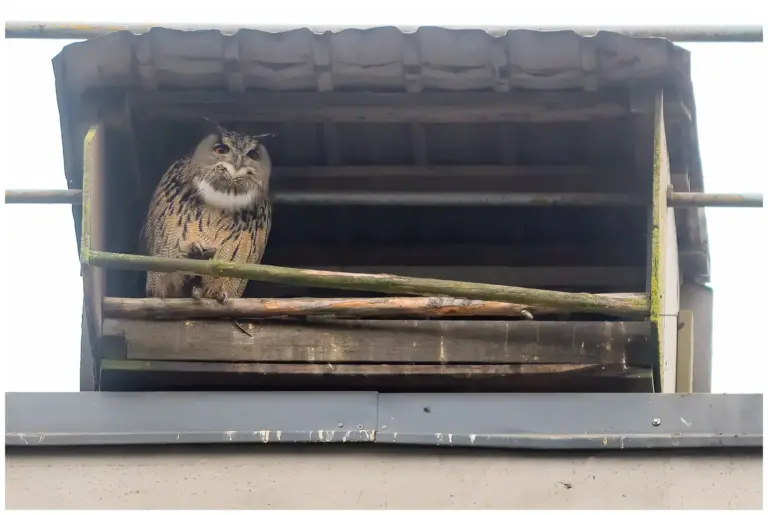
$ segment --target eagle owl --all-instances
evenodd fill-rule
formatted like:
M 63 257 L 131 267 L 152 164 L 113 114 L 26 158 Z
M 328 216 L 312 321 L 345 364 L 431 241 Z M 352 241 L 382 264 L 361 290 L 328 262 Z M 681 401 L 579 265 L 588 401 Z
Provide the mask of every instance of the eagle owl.
M 205 135 L 193 150 L 173 163 L 161 178 L 152 198 L 142 233 L 145 247 L 149 255 L 174 258 L 212 259 L 229 262 L 258 264 L 262 259 L 271 227 L 271 203 L 269 198 L 270 156 L 260 137 L 226 129 L 211 121 L 205 124 Z M 147 272 L 146 297 L 172 298 L 187 297 L 216 299 L 223 303 L 228 297 L 242 297 L 248 280 L 227 277 L 193 276 L 182 273 Z

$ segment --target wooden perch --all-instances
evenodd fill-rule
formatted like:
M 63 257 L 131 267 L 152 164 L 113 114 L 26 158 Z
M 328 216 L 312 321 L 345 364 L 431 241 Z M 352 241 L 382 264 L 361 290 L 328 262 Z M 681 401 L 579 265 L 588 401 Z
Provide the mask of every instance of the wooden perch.
M 539 308 L 532 306 L 499 302 L 492 302 L 444 297 L 395 297 L 373 298 L 294 298 L 232 299 L 223 304 L 213 300 L 138 298 L 104 298 L 104 316 L 122 319 L 147 319 L 164 320 L 232 318 L 243 319 L 253 319 L 292 316 L 332 315 L 338 318 L 367 318 L 405 316 L 428 317 L 454 317 L 495 316 L 513 318 L 530 318 L 534 315 L 561 313 L 565 311 L 554 308 Z M 633 293 L 601 294 L 604 298 L 634 301 L 641 301 L 647 298 L 647 294 Z
M 82 190 L 76 189 L 67 189 L 63 190 L 5 190 L 5 204 L 80 204 L 82 201 Z
M 476 300 L 508 302 L 545 308 L 553 308 L 576 312 L 600 313 L 623 316 L 647 316 L 650 310 L 648 298 L 632 299 L 614 298 L 585 293 L 572 293 L 477 283 L 383 275 L 364 274 L 296 269 L 266 265 L 255 265 L 142 256 L 95 251 L 88 251 L 81 256 L 84 264 L 107 268 L 154 271 L 159 272 L 182 272 L 199 275 L 234 277 L 258 281 L 324 288 L 368 291 L 392 294 L 412 294 L 424 296 L 439 295 Z

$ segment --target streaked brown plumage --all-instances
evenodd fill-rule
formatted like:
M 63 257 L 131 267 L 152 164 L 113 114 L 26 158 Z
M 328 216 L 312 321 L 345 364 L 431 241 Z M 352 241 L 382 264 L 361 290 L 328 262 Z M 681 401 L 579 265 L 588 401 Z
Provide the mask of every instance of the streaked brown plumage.
M 193 151 L 174 162 L 164 174 L 153 195 L 142 234 L 147 253 L 152 256 L 179 258 L 212 259 L 231 262 L 256 264 L 261 261 L 267 242 L 271 226 L 271 205 L 269 197 L 270 156 L 258 137 L 225 129 L 212 123 L 206 135 Z M 223 303 L 228 297 L 242 297 L 248 280 L 232 278 L 203 276 L 197 277 L 179 273 L 147 272 L 146 293 L 148 297 L 171 298 L 188 297 L 217 299 Z

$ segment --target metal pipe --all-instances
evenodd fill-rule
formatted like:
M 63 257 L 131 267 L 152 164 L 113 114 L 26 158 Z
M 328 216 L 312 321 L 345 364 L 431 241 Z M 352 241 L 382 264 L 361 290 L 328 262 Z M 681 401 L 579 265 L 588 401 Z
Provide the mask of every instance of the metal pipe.
M 763 207 L 763 198 L 762 194 L 711 194 L 695 192 L 670 192 L 668 195 L 668 205 L 675 208 L 698 207 Z
M 638 196 L 619 194 L 573 193 L 541 194 L 467 193 L 431 192 L 278 192 L 274 196 L 274 202 L 284 204 L 349 205 L 443 205 L 447 206 L 460 205 L 550 206 L 563 205 L 581 206 L 604 205 L 645 205 L 644 201 Z M 681 193 L 669 192 L 668 203 L 670 207 L 682 208 L 691 207 L 763 207 L 763 194 L 713 194 L 690 192 Z M 81 204 L 83 191 L 75 189 L 67 190 L 5 190 L 5 204 Z
M 5 204 L 80 204 L 82 201 L 82 190 L 76 189 L 69 189 L 65 190 L 5 190 Z
M 374 28 L 378 25 L 361 25 L 321 26 L 311 25 L 299 26 L 269 25 L 263 26 L 226 24 L 222 25 L 202 24 L 182 24 L 178 23 L 156 24 L 94 23 L 29 21 L 12 21 L 5 24 L 5 37 L 23 39 L 89 39 L 99 37 L 116 31 L 127 30 L 136 34 L 144 34 L 154 27 L 184 30 L 217 30 L 226 34 L 232 34 L 241 29 L 258 30 L 269 32 L 281 32 L 303 28 L 307 28 L 316 33 L 335 32 L 350 28 L 357 29 Z M 442 25 L 446 29 L 480 29 L 494 35 L 501 35 L 508 31 L 521 29 L 545 31 L 572 30 L 582 35 L 589 36 L 601 31 L 615 32 L 634 37 L 655 37 L 667 39 L 674 42 L 763 42 L 763 29 L 761 25 L 715 26 L 576 26 L 542 26 L 530 25 L 514 26 Z M 415 32 L 420 26 L 397 25 L 404 32 Z

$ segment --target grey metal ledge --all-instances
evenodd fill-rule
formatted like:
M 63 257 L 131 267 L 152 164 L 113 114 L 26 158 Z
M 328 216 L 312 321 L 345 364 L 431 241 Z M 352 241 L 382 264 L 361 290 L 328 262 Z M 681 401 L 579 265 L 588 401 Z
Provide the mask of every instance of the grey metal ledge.
M 762 447 L 762 394 L 667 394 L 380 394 L 376 392 L 161 392 L 136 393 L 84 392 L 76 393 L 6 393 L 6 446 L 49 446 L 155 444 L 246 443 L 371 443 L 467 447 L 490 447 L 528 449 L 624 449 Z

